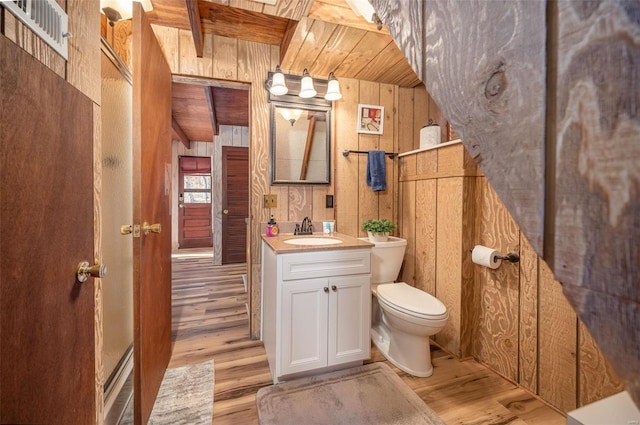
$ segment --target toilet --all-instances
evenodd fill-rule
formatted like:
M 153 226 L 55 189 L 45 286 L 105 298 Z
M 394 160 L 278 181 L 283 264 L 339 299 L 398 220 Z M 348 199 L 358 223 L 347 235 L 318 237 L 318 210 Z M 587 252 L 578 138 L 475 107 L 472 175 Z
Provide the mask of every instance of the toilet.
M 442 330 L 448 320 L 448 313 L 446 307 L 441 301 L 429 294 L 403 282 L 394 283 L 399 273 L 403 261 L 407 240 L 390 236 L 388 242 L 375 242 L 372 251 L 372 326 L 370 334 L 372 341 L 382 354 L 397 367 L 411 375 L 419 377 L 427 377 L 432 375 L 433 371 L 430 352 L 429 337 Z

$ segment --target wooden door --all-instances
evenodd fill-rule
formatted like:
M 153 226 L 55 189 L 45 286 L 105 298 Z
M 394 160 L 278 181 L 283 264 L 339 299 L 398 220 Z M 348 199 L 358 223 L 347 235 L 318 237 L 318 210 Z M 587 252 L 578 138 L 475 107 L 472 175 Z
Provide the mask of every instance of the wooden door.
M 222 146 L 222 153 L 222 260 L 223 264 L 246 262 L 246 237 L 245 233 L 247 230 L 246 221 L 249 211 L 249 170 L 248 147 L 238 147 Z
M 179 248 L 213 247 L 212 216 L 212 190 L 211 157 L 179 156 L 179 195 L 178 240 Z
M 170 123 L 171 119 L 171 72 L 147 19 L 139 3 L 134 2 L 133 33 L 133 151 L 134 172 L 133 193 L 133 223 L 161 225 L 160 233 L 142 231 L 139 238 L 134 238 L 134 417 L 136 424 L 146 424 L 149 417 L 171 353 L 171 223 L 170 219 L 171 145 Z
M 92 101 L 0 34 L 0 387 L 0 423 L 25 424 L 94 424 L 102 407 L 102 381 L 95 368 L 100 364 L 102 348 L 95 330 L 97 304 L 101 302 L 99 290 L 94 293 L 94 278 L 80 284 L 75 273 L 81 261 L 94 262 L 93 153 L 93 105 Z

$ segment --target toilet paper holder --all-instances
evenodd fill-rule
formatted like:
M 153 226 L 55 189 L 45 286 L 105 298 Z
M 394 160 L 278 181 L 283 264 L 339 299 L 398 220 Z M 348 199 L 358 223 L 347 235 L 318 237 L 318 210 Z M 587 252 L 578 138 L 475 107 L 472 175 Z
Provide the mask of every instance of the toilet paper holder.
M 513 263 L 516 263 L 520 261 L 520 257 L 517 253 L 513 252 L 508 252 L 506 256 L 500 255 L 495 257 L 495 258 Z M 473 252 L 473 249 L 469 249 L 469 252 Z

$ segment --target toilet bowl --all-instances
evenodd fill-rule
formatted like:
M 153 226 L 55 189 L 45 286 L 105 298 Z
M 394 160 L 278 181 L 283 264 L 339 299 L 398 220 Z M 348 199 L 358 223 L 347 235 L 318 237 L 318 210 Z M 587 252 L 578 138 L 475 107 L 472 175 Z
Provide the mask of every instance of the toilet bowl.
M 433 369 L 431 362 L 429 339 L 444 327 L 448 318 L 446 307 L 441 301 L 429 294 L 403 282 L 393 283 L 397 277 L 402 263 L 406 246 L 406 240 L 400 238 L 390 237 L 388 242 L 375 242 L 372 251 L 372 318 L 371 339 L 378 349 L 389 361 L 400 369 L 414 376 L 423 377 L 431 376 Z

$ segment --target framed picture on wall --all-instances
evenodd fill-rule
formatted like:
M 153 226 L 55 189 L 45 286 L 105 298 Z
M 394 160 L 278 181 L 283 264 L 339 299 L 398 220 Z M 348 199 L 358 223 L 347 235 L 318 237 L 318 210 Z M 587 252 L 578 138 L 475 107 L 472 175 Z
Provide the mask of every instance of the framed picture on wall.
M 358 118 L 357 129 L 358 133 L 372 134 L 376 134 L 380 135 L 383 134 L 384 112 L 384 107 L 382 106 L 359 104 L 358 107 Z

